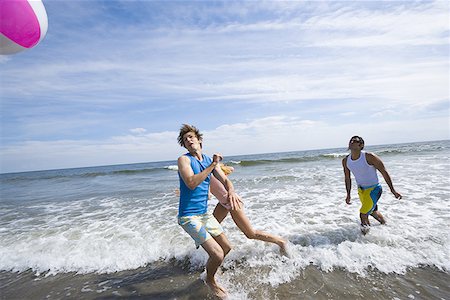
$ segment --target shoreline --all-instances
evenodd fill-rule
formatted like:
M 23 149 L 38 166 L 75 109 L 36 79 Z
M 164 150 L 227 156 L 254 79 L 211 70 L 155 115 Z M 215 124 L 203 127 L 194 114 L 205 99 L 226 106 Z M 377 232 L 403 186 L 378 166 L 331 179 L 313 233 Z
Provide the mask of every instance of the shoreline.
M 90 273 L 86 274 L 66 273 L 51 275 L 37 275 L 30 270 L 21 273 L 4 271 L 0 271 L 0 281 L 1 299 L 129 299 L 215 299 L 206 286 L 200 279 L 201 270 L 191 270 L 180 263 L 166 262 L 158 262 L 151 265 L 137 269 L 107 274 Z M 245 286 L 250 284 L 242 283 L 243 293 L 236 289 L 245 278 L 239 278 L 242 274 L 233 278 L 234 287 L 227 287 L 230 293 L 230 299 L 350 299 L 416 299 L 448 299 L 450 295 L 450 274 L 432 267 L 421 267 L 409 269 L 405 274 L 386 274 L 375 270 L 369 271 L 365 277 L 339 269 L 328 272 L 323 271 L 312 265 L 302 270 L 301 275 L 288 282 L 275 286 L 267 284 L 254 288 Z

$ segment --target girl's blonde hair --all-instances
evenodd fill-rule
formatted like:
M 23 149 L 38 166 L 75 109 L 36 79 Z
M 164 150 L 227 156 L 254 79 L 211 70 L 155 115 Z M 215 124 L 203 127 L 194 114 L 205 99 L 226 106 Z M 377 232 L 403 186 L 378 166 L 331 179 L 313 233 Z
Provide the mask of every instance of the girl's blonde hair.
M 223 171 L 225 175 L 227 175 L 231 174 L 234 170 L 234 168 L 230 166 L 225 165 L 221 163 L 220 166 L 221 170 Z

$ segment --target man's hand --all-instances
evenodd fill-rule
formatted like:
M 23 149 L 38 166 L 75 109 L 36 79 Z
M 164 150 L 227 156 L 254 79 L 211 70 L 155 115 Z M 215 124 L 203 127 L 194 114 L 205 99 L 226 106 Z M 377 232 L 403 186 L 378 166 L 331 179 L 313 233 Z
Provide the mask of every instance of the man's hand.
M 346 200 L 345 200 L 347 204 L 351 204 L 351 196 L 349 195 L 347 195 Z
M 391 191 L 394 195 L 396 199 L 400 200 L 401 198 L 402 200 L 402 195 L 394 190 L 392 191 Z
M 214 153 L 213 156 L 213 163 L 214 161 L 217 165 L 223 158 L 223 156 L 219 153 Z

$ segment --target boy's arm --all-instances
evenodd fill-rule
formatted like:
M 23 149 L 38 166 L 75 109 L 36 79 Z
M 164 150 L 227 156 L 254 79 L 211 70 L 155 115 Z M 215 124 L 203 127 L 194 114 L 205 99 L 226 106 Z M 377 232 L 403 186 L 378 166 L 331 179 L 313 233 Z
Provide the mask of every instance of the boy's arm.
M 349 204 L 351 203 L 351 178 L 350 171 L 347 166 L 347 157 L 345 157 L 342 162 L 344 172 L 345 180 L 345 185 L 347 194 L 346 199 L 346 203 Z
M 390 176 L 385 167 L 383 163 L 379 157 L 372 153 L 366 153 L 366 157 L 367 161 L 369 164 L 374 166 L 382 175 L 389 187 L 391 192 L 394 194 L 395 198 L 396 198 L 400 200 L 402 197 L 402 195 L 396 191 L 394 187 Z
M 187 156 L 183 155 L 178 158 L 178 169 L 181 177 L 186 185 L 189 189 L 193 190 L 204 181 L 217 165 L 218 162 L 214 161 L 206 168 L 201 172 L 195 175 L 190 164 L 190 160 Z

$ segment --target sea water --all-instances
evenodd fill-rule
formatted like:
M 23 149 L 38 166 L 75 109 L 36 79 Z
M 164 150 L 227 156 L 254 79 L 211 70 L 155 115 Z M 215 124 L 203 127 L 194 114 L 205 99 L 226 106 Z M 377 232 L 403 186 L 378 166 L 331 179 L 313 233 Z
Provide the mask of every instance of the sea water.
M 379 209 L 388 221 L 385 227 L 370 219 L 373 225 L 368 235 L 361 235 L 359 225 L 359 202 L 354 179 L 352 190 L 352 203 L 347 206 L 342 159 L 349 153 L 345 148 L 225 157 L 225 162 L 236 169 L 229 177 L 245 204 L 245 211 L 254 228 L 279 235 L 289 240 L 291 258 L 281 257 L 275 245 L 248 239 L 237 228 L 230 217 L 225 218 L 223 226 L 233 248 L 225 260 L 220 280 L 234 298 L 254 298 L 265 289 L 270 295 L 270 290 L 303 279 L 306 270 L 312 266 L 324 274 L 337 270 L 363 278 L 374 270 L 381 274 L 404 274 L 413 268 L 430 267 L 448 274 L 450 270 L 450 141 L 443 141 L 373 146 L 367 145 L 365 150 L 375 153 L 381 158 L 392 178 L 396 190 L 404 196 L 397 201 L 379 173 L 383 194 L 379 202 Z M 184 269 L 201 271 L 207 260 L 206 251 L 195 248 L 193 241 L 177 224 L 178 195 L 176 191 L 179 185 L 176 160 L 163 162 L 5 174 L 0 174 L 0 270 L 4 272 L 31 272 L 47 276 L 70 273 L 83 274 L 107 274 L 165 263 L 180 264 Z M 210 212 L 218 202 L 213 198 L 209 202 Z

